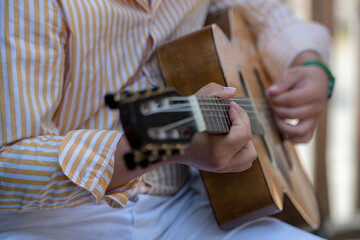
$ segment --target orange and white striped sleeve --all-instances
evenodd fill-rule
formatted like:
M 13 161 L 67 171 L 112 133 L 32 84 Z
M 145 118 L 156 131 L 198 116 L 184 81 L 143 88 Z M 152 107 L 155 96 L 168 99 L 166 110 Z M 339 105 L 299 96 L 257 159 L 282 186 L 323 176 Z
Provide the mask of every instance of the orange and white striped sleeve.
M 228 7 L 235 7 L 246 19 L 249 23 L 250 27 L 256 38 L 258 48 L 263 62 L 269 73 L 273 79 L 278 79 L 290 65 L 296 56 L 300 53 L 307 50 L 311 50 L 319 53 L 323 60 L 328 63 L 331 47 L 331 38 L 328 29 L 319 24 L 311 22 L 305 22 L 298 19 L 284 2 L 280 0 L 215 0 L 211 2 L 209 11 L 213 13 Z
M 61 98 L 67 97 L 63 94 L 64 79 L 67 67 L 67 48 L 69 31 L 60 6 L 54 1 L 47 1 L 39 2 L 16 0 L 12 1 L 0 1 L 0 80 L 0 203 L 0 211 L 26 211 L 67 207 L 74 207 L 87 202 L 99 202 L 106 199 L 113 205 L 124 206 L 139 179 L 134 180 L 128 183 L 119 191 L 108 194 L 104 194 L 112 176 L 114 163 L 114 152 L 122 133 L 118 131 L 102 130 L 73 130 L 62 136 L 50 118 L 58 108 Z

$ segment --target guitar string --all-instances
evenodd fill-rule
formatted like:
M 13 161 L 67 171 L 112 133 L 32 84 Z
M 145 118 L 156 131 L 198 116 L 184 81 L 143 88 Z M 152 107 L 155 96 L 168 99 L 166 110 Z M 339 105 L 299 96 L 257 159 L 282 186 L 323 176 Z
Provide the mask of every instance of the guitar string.
M 218 98 L 213 98 L 215 97 L 211 98 L 207 98 L 207 99 L 202 98 L 198 99 L 199 104 L 201 105 L 205 105 L 207 104 L 213 106 L 213 105 L 222 106 L 228 106 L 228 104 L 232 101 L 233 101 L 243 107 L 249 106 L 253 107 L 254 104 L 248 99 L 235 99 L 235 98 L 227 100 L 223 100 Z M 259 100 L 254 100 L 255 104 L 258 108 L 267 108 L 270 106 L 269 105 L 266 100 L 262 99 L 257 99 Z M 170 100 L 176 101 L 180 101 L 180 100 L 185 101 L 187 100 L 187 97 L 182 97 L 179 99 L 179 97 L 177 97 L 173 99 Z M 218 102 L 214 103 L 214 101 L 218 101 L 220 100 L 222 102 Z
M 172 108 L 167 108 L 166 106 L 157 108 L 156 111 L 152 110 L 148 110 L 143 114 L 145 115 L 149 115 L 154 114 L 160 112 L 191 112 L 192 110 L 191 106 L 187 103 L 182 103 L 184 104 L 178 105 L 176 104 L 172 105 L 171 104 Z M 266 108 L 260 109 L 257 111 L 252 109 L 254 109 L 252 105 L 248 105 L 248 107 L 252 107 L 250 109 L 246 111 L 250 118 L 256 118 L 256 114 L 259 110 L 260 111 L 264 113 L 268 116 L 273 116 L 272 112 Z M 226 115 L 228 114 L 228 109 L 223 108 L 215 111 L 214 110 L 213 108 L 208 108 L 204 107 L 208 105 L 208 104 L 201 104 L 200 102 L 200 106 L 203 107 L 201 110 L 206 113 L 206 112 L 211 113 L 215 112 L 218 113 L 223 112 L 225 116 Z M 227 104 L 222 104 L 221 106 L 225 107 L 229 106 Z M 205 116 L 214 116 L 209 114 Z M 211 105 L 209 105 L 209 106 L 213 106 Z
M 198 99 L 199 104 L 206 105 L 206 104 L 211 105 L 227 106 L 231 101 L 242 104 L 240 105 L 242 106 L 253 106 L 251 100 L 247 99 L 234 99 L 224 100 L 217 98 L 209 98 L 207 99 Z M 179 101 L 188 102 L 188 98 L 186 97 L 171 97 L 168 99 L 174 102 Z M 268 107 L 268 103 L 264 100 L 263 99 L 259 99 L 257 102 L 255 99 L 255 105 L 258 106 L 264 106 Z M 214 101 L 217 101 L 215 104 Z
M 267 105 L 259 106 L 256 107 L 258 108 L 253 108 L 255 107 L 251 104 L 247 104 L 249 105 L 240 105 L 240 107 L 244 108 L 248 114 L 255 114 L 260 111 L 266 113 L 267 116 L 273 116 L 273 112 L 271 111 Z M 202 110 L 207 111 L 211 111 L 211 109 L 207 108 L 208 105 L 212 105 L 213 104 L 209 104 L 199 103 L 200 106 Z M 225 108 L 228 107 L 228 104 L 221 104 L 217 106 L 220 106 L 224 108 L 219 111 L 223 111 L 227 112 L 229 110 Z
M 217 97 L 207 97 L 199 96 L 201 97 L 197 97 L 197 100 L 202 102 L 207 101 L 213 102 L 214 101 L 219 100 L 223 102 L 228 102 L 232 101 L 241 103 L 252 104 L 252 102 L 250 99 L 246 98 L 233 98 L 225 100 Z M 180 97 L 176 96 L 178 97 L 170 97 L 168 98 L 174 101 L 185 101 L 189 98 L 187 97 Z M 258 99 L 253 99 L 256 104 L 267 104 L 267 100 L 266 100 L 262 98 L 256 98 Z M 216 104 L 223 104 L 221 103 L 213 103 Z
M 198 99 L 198 102 L 201 104 L 221 105 L 227 105 L 232 101 L 241 105 L 246 105 L 244 106 L 252 105 L 250 106 L 254 105 L 250 100 L 243 100 L 235 99 L 223 100 L 220 102 L 214 102 L 214 100 L 210 99 L 212 100 L 208 99 L 209 100 Z M 257 101 L 254 101 L 255 105 L 260 106 L 266 106 L 270 105 L 265 101 L 261 100 Z M 215 101 L 218 100 L 217 98 Z
M 231 126 L 230 119 L 228 113 L 228 106 L 232 100 L 233 101 L 238 104 L 246 110 L 251 123 L 254 121 L 259 121 L 255 109 L 253 102 L 249 99 L 239 98 L 234 98 L 226 100 L 223 100 L 217 97 L 199 97 L 198 101 L 203 113 L 203 117 L 206 118 L 208 117 L 213 118 L 212 109 L 209 109 L 209 106 L 217 105 L 220 109 L 220 116 L 218 112 L 216 117 L 226 119 L 222 122 L 227 122 L 227 128 L 229 131 Z M 269 105 L 267 101 L 263 99 L 254 99 L 255 106 L 259 108 L 258 112 L 262 111 L 262 114 L 264 114 L 268 117 L 272 117 L 272 113 L 269 109 Z M 212 127 L 216 129 L 216 126 L 212 126 Z M 208 112 L 208 114 L 205 113 Z
M 161 112 L 191 112 L 192 110 L 190 104 L 183 104 L 180 106 L 172 105 L 172 108 L 161 109 L 163 108 L 159 107 L 155 112 L 154 110 L 150 111 L 150 110 L 146 112 L 147 113 L 143 115 L 149 115 Z M 219 117 L 223 116 L 226 117 L 228 116 L 228 109 L 223 109 L 214 111 L 214 109 L 209 109 L 203 108 L 202 110 L 203 114 L 201 115 L 208 117 L 214 117 L 214 115 L 210 114 L 215 112 L 217 113 L 221 113 L 224 114 Z M 246 113 L 252 118 L 257 118 L 256 115 L 257 111 L 250 110 Z
M 194 117 L 190 117 L 183 119 L 176 122 L 171 123 L 163 126 L 161 127 L 164 131 L 168 131 L 169 129 L 173 129 L 177 127 L 185 124 L 194 120 Z
M 248 115 L 249 114 L 254 112 L 256 113 L 255 109 L 254 111 L 254 106 L 251 101 L 250 99 L 243 99 L 243 101 L 239 101 L 239 99 L 235 99 L 223 100 L 223 103 L 213 103 L 214 96 L 213 98 L 209 97 L 205 97 L 207 101 L 208 102 L 200 101 L 203 99 L 198 99 L 199 101 L 199 105 L 204 108 L 205 106 L 215 104 L 219 105 L 223 107 L 227 107 L 230 102 L 231 101 L 236 100 L 233 102 L 235 102 L 241 106 L 239 107 L 245 108 L 250 107 L 250 110 L 247 110 Z M 269 108 L 269 104 L 263 99 L 258 99 L 261 101 L 256 101 L 261 103 L 263 104 L 255 104 L 259 111 L 265 112 L 267 116 L 272 116 L 273 114 L 271 110 Z M 242 104 L 241 102 L 245 102 L 247 104 Z M 227 111 L 226 109 L 223 110 Z M 219 98 L 214 98 L 217 99 Z
M 229 132 L 230 130 L 231 124 L 230 119 L 227 113 L 227 110 L 223 109 L 225 110 L 217 110 L 216 112 L 221 114 L 222 115 L 217 114 L 217 121 L 215 125 L 214 121 L 210 122 L 210 124 L 206 124 L 209 128 L 208 130 L 213 130 L 213 131 L 218 130 L 224 132 Z M 194 117 L 189 117 L 182 120 L 163 126 L 162 129 L 165 131 L 185 124 L 194 120 Z M 191 108 L 189 104 L 182 104 L 177 110 L 175 106 L 175 108 L 167 109 L 166 112 L 179 112 L 184 111 L 191 112 Z M 213 114 L 206 114 L 209 112 L 213 113 L 214 111 L 213 109 L 209 109 L 207 113 L 202 113 L 202 115 L 205 119 L 203 120 L 210 120 L 206 117 L 210 117 L 210 119 L 211 119 L 215 118 Z M 248 114 L 250 121 L 258 120 L 258 119 L 255 115 L 250 113 L 251 114 Z M 220 119 L 224 119 L 219 124 Z M 212 127 L 214 128 L 212 129 L 210 128 Z
M 200 101 L 204 99 L 198 99 L 199 104 L 202 106 L 208 105 L 211 106 L 215 105 L 222 106 L 228 106 L 228 104 L 232 101 L 236 102 L 237 103 L 242 107 L 252 107 L 252 109 L 254 105 L 252 104 L 251 100 L 247 99 L 233 99 L 225 100 L 219 99 L 224 103 L 205 102 L 204 101 Z M 257 102 L 255 99 L 256 104 L 255 105 L 260 109 L 265 110 L 270 107 L 269 106 L 266 100 L 260 99 Z M 177 101 L 186 101 L 189 99 L 186 97 L 170 97 L 170 100 Z M 212 97 L 211 99 L 210 97 L 207 99 L 204 100 L 213 101 L 218 100 L 219 98 Z
M 201 97 L 199 103 L 202 108 L 203 116 L 205 121 L 210 120 L 214 121 L 214 117 L 217 122 L 215 125 L 221 126 L 223 131 L 229 130 L 231 124 L 230 119 L 228 115 L 228 109 L 225 109 L 231 101 L 235 100 L 237 102 L 243 102 L 248 104 L 242 104 L 242 107 L 250 107 L 250 109 L 254 109 L 254 107 L 251 103 L 250 99 L 235 98 L 227 100 L 223 100 L 217 97 Z M 183 112 L 192 110 L 189 103 L 183 103 L 181 104 L 173 104 L 171 109 L 165 109 L 158 108 L 158 111 L 162 110 L 168 112 Z M 249 116 L 250 121 L 258 120 L 258 117 L 256 115 L 256 111 L 252 110 L 247 110 L 248 118 Z M 170 97 L 170 100 L 177 101 L 183 101 L 188 102 L 188 97 Z M 267 116 L 271 116 L 273 114 L 268 110 L 268 105 L 264 104 L 262 105 L 267 107 L 267 108 L 263 108 Z M 256 102 L 266 102 L 262 99 L 258 99 L 260 100 Z M 211 109 L 203 108 L 210 105 Z M 215 104 L 217 106 L 215 110 L 213 109 Z M 213 116 L 215 111 L 217 116 Z M 148 111 L 148 114 L 151 114 L 151 111 Z M 220 121 L 219 118 L 225 120 Z M 168 106 L 163 106 L 165 108 Z M 207 114 L 210 112 L 211 114 Z M 216 103 L 213 102 L 216 101 Z
M 225 101 L 229 100 L 242 101 L 246 101 L 251 102 L 251 99 L 246 97 L 236 97 L 228 99 L 225 100 L 215 96 L 194 96 L 199 100 L 215 100 L 217 99 Z M 170 99 L 179 100 L 185 100 L 190 97 L 186 96 L 172 96 L 168 98 Z M 253 100 L 258 101 L 266 102 L 267 100 L 263 98 L 253 98 Z

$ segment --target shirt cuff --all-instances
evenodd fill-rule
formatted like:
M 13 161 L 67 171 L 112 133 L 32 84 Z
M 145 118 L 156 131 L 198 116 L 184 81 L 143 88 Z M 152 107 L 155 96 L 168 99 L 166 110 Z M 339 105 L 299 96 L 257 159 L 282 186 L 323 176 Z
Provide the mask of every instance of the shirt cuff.
M 303 51 L 310 50 L 317 52 L 322 58 L 322 60 L 328 64 L 331 50 L 331 38 L 328 29 L 319 24 L 313 23 L 297 23 L 287 27 L 282 31 L 278 33 L 276 37 L 265 45 L 262 55 L 263 62 L 271 77 L 275 81 L 281 77 L 285 71 L 290 65 L 297 55 Z
M 118 131 L 100 130 L 75 130 L 68 133 L 60 146 L 59 153 L 59 163 L 65 175 L 73 182 L 79 186 L 92 193 L 97 203 L 100 203 L 111 180 L 114 169 L 114 154 L 116 150 L 117 144 L 122 134 Z M 126 185 L 129 188 L 134 188 L 130 183 Z M 136 180 L 131 183 L 136 185 Z

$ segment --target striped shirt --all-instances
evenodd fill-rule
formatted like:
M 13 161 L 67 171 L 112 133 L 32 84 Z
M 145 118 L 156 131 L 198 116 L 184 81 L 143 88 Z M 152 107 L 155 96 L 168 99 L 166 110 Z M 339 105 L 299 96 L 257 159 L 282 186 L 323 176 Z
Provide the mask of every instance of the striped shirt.
M 214 13 L 227 7 L 234 7 L 245 17 L 257 39 L 257 45 L 264 64 L 273 78 L 278 78 L 298 53 L 305 50 L 315 50 L 327 61 L 329 57 L 330 39 L 327 29 L 317 24 L 300 22 L 281 1 L 269 0 L 220 0 L 216 1 L 192 0 L 177 1 L 173 0 L 120 0 L 116 1 L 102 0 L 46 0 L 40 1 L 18 0 L 0 1 L 0 123 L 0 211 L 25 211 L 79 206 L 84 203 L 106 201 L 113 207 L 124 207 L 129 199 L 140 193 L 171 195 L 177 191 L 188 177 L 188 168 L 183 165 L 168 165 L 150 172 L 123 185 L 110 192 L 106 191 L 114 170 L 114 154 L 117 143 L 123 132 L 119 120 L 117 111 L 113 111 L 104 106 L 103 97 L 107 92 L 118 92 L 124 88 L 132 91 L 139 90 L 162 84 L 157 64 L 154 60 L 154 51 L 162 42 L 184 35 L 201 28 L 208 12 Z

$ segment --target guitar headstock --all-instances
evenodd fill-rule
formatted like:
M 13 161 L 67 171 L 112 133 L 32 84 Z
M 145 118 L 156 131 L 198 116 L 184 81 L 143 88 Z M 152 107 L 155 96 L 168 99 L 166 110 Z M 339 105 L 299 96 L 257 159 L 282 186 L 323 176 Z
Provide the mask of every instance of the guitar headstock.
M 134 152 L 129 153 L 124 156 L 128 169 L 132 169 L 138 166 L 145 167 L 149 164 L 164 160 L 173 155 L 181 154 L 185 144 L 190 142 L 193 135 L 198 131 L 198 127 L 194 118 L 190 101 L 190 97 L 184 97 L 180 96 L 172 89 L 154 89 L 131 93 L 129 92 L 124 92 L 118 96 L 111 94 L 105 95 L 105 101 L 108 106 L 113 109 L 119 109 L 121 121 L 128 140 Z

